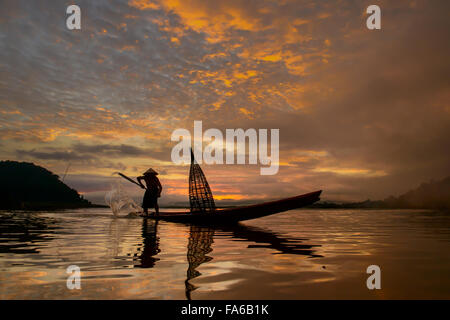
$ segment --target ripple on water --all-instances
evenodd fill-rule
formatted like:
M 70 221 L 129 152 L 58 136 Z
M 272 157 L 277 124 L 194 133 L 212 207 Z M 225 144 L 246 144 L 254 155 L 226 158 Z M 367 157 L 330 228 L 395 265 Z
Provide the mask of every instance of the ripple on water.
M 0 298 L 164 298 L 268 298 L 310 298 L 319 297 L 336 298 L 333 292 L 341 291 L 344 298 L 372 298 L 376 297 L 364 287 L 367 265 L 378 264 L 384 271 L 385 297 L 404 298 L 438 297 L 449 298 L 450 278 L 450 245 L 450 219 L 448 214 L 428 211 L 382 210 L 297 210 L 246 222 L 233 227 L 213 228 L 158 222 L 141 219 L 113 218 L 110 212 L 104 209 L 90 209 L 58 212 L 24 213 L 0 212 Z M 68 265 L 77 265 L 81 268 L 83 288 L 82 292 L 70 292 L 66 287 Z

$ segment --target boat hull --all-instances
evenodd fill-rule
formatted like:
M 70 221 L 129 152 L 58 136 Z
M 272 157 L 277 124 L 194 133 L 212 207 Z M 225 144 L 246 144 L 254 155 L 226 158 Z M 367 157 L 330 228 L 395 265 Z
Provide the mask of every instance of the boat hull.
M 231 208 L 221 209 L 217 209 L 211 213 L 170 212 L 162 212 L 157 216 L 149 216 L 148 218 L 167 221 L 176 222 L 200 224 L 206 225 L 213 224 L 229 224 L 236 223 L 240 221 L 248 220 L 262 217 L 286 211 L 303 207 L 312 204 L 320 199 L 321 190 L 289 198 L 252 205 Z

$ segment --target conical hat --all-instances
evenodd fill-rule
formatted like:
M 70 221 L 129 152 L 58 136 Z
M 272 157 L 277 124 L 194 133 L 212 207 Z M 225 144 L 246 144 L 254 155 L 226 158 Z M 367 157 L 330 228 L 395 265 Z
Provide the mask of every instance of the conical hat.
M 151 168 L 150 168 L 143 174 L 146 175 L 158 175 L 158 173 L 154 170 Z

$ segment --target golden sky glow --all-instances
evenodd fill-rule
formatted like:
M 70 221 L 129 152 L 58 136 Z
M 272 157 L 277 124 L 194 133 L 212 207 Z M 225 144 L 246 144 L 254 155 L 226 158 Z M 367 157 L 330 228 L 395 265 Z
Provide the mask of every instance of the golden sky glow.
M 65 3 L 9 1 L 0 3 L 0 158 L 35 162 L 61 175 L 70 163 L 66 182 L 97 203 L 109 187 L 112 173 L 118 170 L 135 177 L 151 166 L 161 172 L 161 180 L 165 188 L 162 201 L 168 203 L 187 200 L 188 167 L 174 165 L 170 160 L 172 130 L 179 128 L 193 130 L 193 120 L 202 120 L 204 129 L 249 128 L 280 128 L 280 170 L 276 176 L 259 176 L 259 166 L 203 165 L 216 199 L 266 199 L 292 195 L 324 188 L 323 198 L 333 200 L 353 200 L 376 199 L 403 192 L 428 179 L 441 178 L 449 173 L 450 154 L 447 150 L 450 122 L 448 18 L 448 2 L 419 0 L 401 1 L 378 1 L 382 11 L 382 30 L 370 31 L 365 26 L 365 8 L 372 3 L 360 2 L 293 0 L 278 1 L 130 0 L 114 0 L 94 5 L 88 1 L 79 3 L 82 13 L 82 31 L 69 31 L 64 26 Z M 138 195 L 140 191 L 130 186 L 130 192 Z

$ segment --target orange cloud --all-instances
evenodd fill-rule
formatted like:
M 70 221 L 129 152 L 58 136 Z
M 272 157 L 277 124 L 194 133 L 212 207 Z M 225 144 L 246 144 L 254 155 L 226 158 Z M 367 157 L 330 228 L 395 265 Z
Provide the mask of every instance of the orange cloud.
M 321 168 L 316 168 L 312 170 L 315 172 L 327 172 L 334 173 L 339 175 L 352 176 L 374 177 L 380 177 L 385 176 L 388 174 L 383 170 L 373 170 L 358 168 L 349 168 L 327 167 L 319 167 Z
M 148 10 L 148 9 L 152 10 L 156 10 L 160 8 L 159 4 L 155 3 L 154 1 L 142 0 L 131 0 L 127 3 L 131 6 L 137 8 L 141 10 Z
M 241 108 L 238 110 L 249 118 L 252 118 L 253 113 L 254 114 L 253 112 L 248 110 L 244 108 Z
M 155 1 L 145 0 L 131 0 L 129 5 L 141 10 L 158 9 L 162 7 L 167 11 L 173 12 L 179 16 L 187 27 L 198 32 L 205 32 L 208 36 L 208 40 L 212 42 L 217 42 L 222 40 L 227 29 L 232 28 L 240 30 L 248 30 L 246 31 L 256 30 L 262 27 L 260 24 L 259 19 L 243 11 L 238 3 L 228 1 L 211 3 L 203 1 L 164 0 L 159 2 L 158 5 Z

